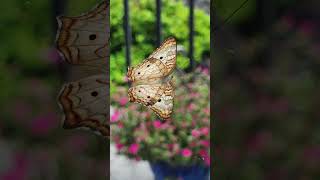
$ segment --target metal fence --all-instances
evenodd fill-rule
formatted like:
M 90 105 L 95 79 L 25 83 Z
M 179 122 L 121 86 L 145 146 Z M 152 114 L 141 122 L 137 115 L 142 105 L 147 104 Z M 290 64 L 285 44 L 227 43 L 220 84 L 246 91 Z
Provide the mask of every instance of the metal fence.
M 131 54 L 130 52 L 132 39 L 131 28 L 129 20 L 130 11 L 129 4 L 129 0 L 123 0 L 124 7 L 123 26 L 125 34 L 125 44 L 126 64 L 128 68 L 131 64 Z M 186 71 L 191 71 L 194 67 L 195 66 L 194 59 L 194 8 L 195 0 L 188 0 L 189 10 L 189 45 L 190 43 L 188 54 L 190 61 L 189 66 Z M 156 13 L 155 11 L 156 20 L 155 24 L 156 28 L 156 42 L 155 46 L 159 46 L 162 40 L 162 31 L 161 14 L 162 4 L 161 0 L 153 0 L 156 5 Z M 53 9 L 54 27 L 56 30 L 56 22 L 55 17 L 58 15 L 62 14 L 62 13 L 67 2 L 62 0 L 54 0 L 52 1 Z
M 131 57 L 130 53 L 131 43 L 131 29 L 129 19 L 130 11 L 129 6 L 128 4 L 129 0 L 123 0 L 124 6 L 124 11 L 123 24 L 125 35 L 125 43 L 126 49 L 125 54 L 126 52 L 126 64 L 128 68 L 131 64 Z M 189 47 L 189 51 L 188 55 L 190 60 L 189 66 L 186 71 L 191 71 L 194 67 L 194 15 L 194 1 L 196 0 L 190 0 L 188 1 L 189 5 L 189 42 L 190 46 Z M 156 28 L 156 42 L 155 46 L 159 46 L 162 40 L 162 30 L 161 15 L 161 11 L 162 5 L 161 0 L 153 0 L 156 5 L 156 14 L 155 12 L 156 20 L 155 24 Z

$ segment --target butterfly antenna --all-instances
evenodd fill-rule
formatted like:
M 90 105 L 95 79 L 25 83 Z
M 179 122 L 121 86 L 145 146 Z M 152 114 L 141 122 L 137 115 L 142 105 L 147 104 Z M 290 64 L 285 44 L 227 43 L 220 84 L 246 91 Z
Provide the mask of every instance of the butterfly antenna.
M 213 28 L 213 31 L 215 31 L 219 29 L 225 25 L 238 11 L 246 5 L 249 0 L 245 0 L 235 11 L 232 11 L 234 12 L 230 14 L 220 25 Z

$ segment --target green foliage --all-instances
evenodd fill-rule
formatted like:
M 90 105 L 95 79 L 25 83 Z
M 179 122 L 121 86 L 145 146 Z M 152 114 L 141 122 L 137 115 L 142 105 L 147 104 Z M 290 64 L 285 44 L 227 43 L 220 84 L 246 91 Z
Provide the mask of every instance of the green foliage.
M 156 37 L 156 29 L 155 23 L 156 19 L 155 2 L 148 0 L 134 0 L 130 2 L 130 24 L 132 28 L 132 36 L 131 59 L 132 66 L 139 63 L 151 53 L 156 47 L 154 46 Z M 123 20 L 124 10 L 122 1 L 112 1 L 111 4 L 111 46 L 110 69 L 110 78 L 112 83 L 124 83 L 127 67 L 126 68 L 124 35 L 123 24 Z M 188 23 L 189 11 L 188 7 L 180 0 L 173 1 L 171 0 L 164 0 L 162 3 L 162 36 L 165 38 L 172 36 L 176 37 L 178 44 L 183 46 L 186 51 L 188 51 L 189 45 L 188 43 L 189 33 Z M 195 59 L 197 62 L 201 61 L 202 54 L 209 51 L 210 46 L 209 41 L 210 37 L 210 16 L 201 10 L 197 9 L 195 11 Z M 177 60 L 178 67 L 183 69 L 187 67 L 189 63 L 189 58 L 179 54 Z M 111 83 L 111 92 L 114 92 L 114 85 Z
M 48 19 L 42 18 L 34 18 L 36 17 L 49 9 L 48 3 L 44 1 L 39 0 L 35 0 L 31 3 L 27 1 L 23 3 L 16 1 L 10 1 L 2 2 L 2 7 L 6 7 L 1 10 L 1 15 L 0 19 L 1 23 L 0 33 L 2 34 L 0 49 L 1 59 L 11 63 L 13 62 L 26 69 L 35 69 L 44 67 L 46 64 L 39 60 L 40 58 L 39 51 L 45 47 L 49 44 L 52 37 L 50 34 L 50 27 L 48 23 Z

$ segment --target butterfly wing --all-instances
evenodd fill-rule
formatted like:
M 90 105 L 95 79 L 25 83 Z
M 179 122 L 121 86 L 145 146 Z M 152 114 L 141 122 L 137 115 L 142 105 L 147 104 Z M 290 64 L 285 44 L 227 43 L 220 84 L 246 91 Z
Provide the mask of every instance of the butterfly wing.
M 68 17 L 62 16 L 58 17 L 59 27 L 56 40 L 57 48 L 66 61 L 72 65 L 71 72 L 71 76 L 75 76 L 78 78 L 72 78 L 74 81 L 64 85 L 59 95 L 58 101 L 62 108 L 64 113 L 64 123 L 63 127 L 69 129 L 84 127 L 97 131 L 105 137 L 109 137 L 109 109 L 108 104 L 109 80 L 107 79 L 109 50 L 109 18 L 107 18 L 109 14 L 109 2 L 103 0 L 103 2 L 87 13 L 76 17 Z
M 177 51 L 176 40 L 173 38 L 168 38 L 162 43 L 160 47 L 155 50 L 151 55 L 140 64 L 136 67 L 132 68 L 128 68 L 128 72 L 127 74 L 129 81 L 143 83 L 153 83 L 151 82 L 159 83 L 159 79 L 160 79 L 171 74 L 174 69 L 176 65 L 176 49 Z
M 109 33 L 109 18 L 107 18 L 107 14 L 109 11 L 109 3 L 106 1 L 102 1 L 104 2 L 100 4 L 92 10 L 80 16 L 72 17 L 60 16 L 57 18 L 59 26 L 56 41 L 57 47 L 67 62 L 73 65 L 84 66 L 86 70 L 91 72 L 94 74 L 105 73 L 107 70 L 107 63 L 106 59 L 109 53 L 108 51 Z
M 140 85 L 132 87 L 128 90 L 129 100 L 132 102 L 143 104 L 153 110 L 159 117 L 163 119 L 167 119 L 170 118 L 172 112 L 174 95 L 173 87 L 170 82 L 166 83 L 159 84 L 145 85 Z
M 160 118 L 164 119 L 168 119 L 170 118 L 173 111 L 174 97 L 174 89 L 170 81 L 167 84 L 163 86 L 164 91 L 161 95 L 159 100 L 154 104 L 150 107 Z
M 83 127 L 87 127 L 100 132 L 104 136 L 109 136 L 109 126 L 107 120 L 108 112 L 105 110 L 108 110 L 107 104 L 108 90 L 108 83 L 106 77 L 102 75 L 96 75 L 88 78 L 82 79 L 78 81 L 69 83 L 64 86 L 59 96 L 59 101 L 64 111 L 65 116 L 64 121 L 63 127 L 68 129 L 73 128 Z
M 155 50 L 148 58 L 153 58 L 161 61 L 165 66 L 167 70 L 167 75 L 171 73 L 174 69 L 176 65 L 176 58 L 177 50 L 177 46 L 175 38 L 171 37 L 170 37 L 163 42 L 160 47 Z
M 134 102 L 142 104 L 146 106 L 149 106 L 155 104 L 160 98 L 164 91 L 164 88 L 162 84 L 155 84 L 153 85 L 139 85 L 131 87 L 128 91 L 129 100 L 130 102 Z

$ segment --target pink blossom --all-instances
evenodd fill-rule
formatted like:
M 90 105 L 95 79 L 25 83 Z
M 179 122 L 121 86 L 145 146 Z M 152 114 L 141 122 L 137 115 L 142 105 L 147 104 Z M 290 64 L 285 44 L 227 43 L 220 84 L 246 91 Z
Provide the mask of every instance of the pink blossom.
M 202 140 L 201 139 L 200 144 L 206 147 L 209 147 L 210 145 L 210 141 L 206 140 Z
M 190 111 L 194 110 L 196 107 L 196 105 L 192 103 L 188 105 L 187 109 Z
M 116 147 L 119 152 L 124 146 L 124 145 L 120 143 L 116 143 Z
M 195 127 L 197 124 L 198 123 L 194 120 L 193 119 L 191 123 L 192 127 Z
M 180 149 L 180 147 L 178 143 L 174 143 L 172 149 L 173 152 L 177 154 L 179 153 Z
M 119 121 L 118 124 L 118 128 L 121 129 L 125 126 L 124 125 L 123 123 Z
M 194 128 L 191 132 L 192 136 L 196 138 L 200 137 L 201 136 L 201 132 L 199 130 L 195 129 Z
M 210 108 L 205 108 L 204 111 L 205 114 L 208 115 L 210 114 Z
M 116 110 L 112 115 L 111 118 L 111 122 L 117 122 L 118 121 L 120 116 L 120 112 Z
M 203 149 L 202 148 L 199 152 L 199 154 L 201 157 L 201 159 L 203 159 L 206 165 L 210 166 L 210 154 L 209 156 L 207 150 Z
M 205 157 L 209 155 L 208 154 L 207 150 L 203 149 L 202 148 L 199 152 L 199 154 L 201 157 Z
M 128 150 L 130 154 L 137 154 L 137 153 L 139 149 L 139 145 L 135 143 L 136 144 L 131 144 Z
M 162 124 L 160 120 L 156 120 L 153 122 L 153 126 L 158 129 L 159 128 L 160 128 Z
M 5 170 L 3 174 L 0 174 L 0 179 L 3 180 L 20 180 L 27 179 L 28 173 L 28 166 L 30 166 L 28 160 L 29 162 L 28 157 L 27 157 L 23 154 L 17 154 L 12 165 L 10 166 L 6 172 Z
M 128 101 L 128 98 L 126 97 L 121 97 L 119 100 L 119 104 L 122 106 L 126 105 Z
M 203 123 L 208 123 L 209 122 L 209 118 L 205 118 L 203 119 L 202 120 Z
M 148 121 L 145 123 L 147 127 L 150 127 L 152 123 L 151 121 Z
M 207 136 L 208 135 L 210 130 L 209 129 L 208 127 L 204 127 L 200 129 L 200 130 L 202 134 L 202 135 Z
M 315 23 L 312 21 L 304 21 L 300 24 L 299 28 L 300 32 L 301 32 L 306 35 L 308 36 L 308 35 L 310 36 L 314 33 L 315 29 Z
M 210 156 L 206 156 L 205 158 L 204 156 L 204 160 L 206 165 L 210 166 Z
M 190 149 L 186 148 L 184 148 L 184 150 L 183 148 L 181 152 L 182 156 L 186 157 L 190 157 L 192 155 L 192 151 Z
M 161 129 L 168 129 L 173 128 L 172 124 L 171 126 L 170 123 L 171 122 L 167 121 L 166 122 L 161 124 Z
M 194 98 L 197 98 L 201 95 L 199 93 L 193 92 L 189 95 Z
M 53 114 L 48 114 L 46 115 L 42 115 L 38 117 L 37 117 L 32 121 L 31 126 L 31 130 L 34 135 L 36 135 L 40 136 L 49 134 L 51 130 L 52 130 L 56 127 L 58 127 L 57 121 L 57 117 Z
M 209 69 L 207 67 L 203 67 L 205 68 L 202 68 L 202 73 L 206 75 L 209 75 Z
M 167 144 L 167 148 L 169 149 L 170 152 L 173 148 L 174 144 Z

